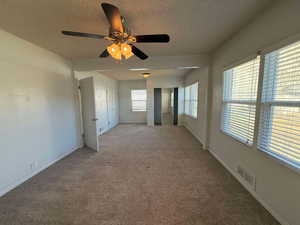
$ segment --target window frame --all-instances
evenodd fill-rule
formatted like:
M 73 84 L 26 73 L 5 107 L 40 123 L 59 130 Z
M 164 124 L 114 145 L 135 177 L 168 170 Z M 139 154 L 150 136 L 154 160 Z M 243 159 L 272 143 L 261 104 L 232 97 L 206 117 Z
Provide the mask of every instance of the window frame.
M 135 89 L 130 89 L 130 100 L 131 108 L 131 112 L 137 113 L 142 112 L 147 112 L 147 89 L 139 88 L 133 88 Z M 133 100 L 132 95 L 133 97 L 132 93 L 133 91 L 137 91 L 140 90 L 144 90 L 146 94 L 146 99 L 144 100 Z M 136 101 L 141 101 L 145 102 L 145 110 L 134 110 L 133 107 L 133 102 Z
M 274 100 L 274 93 L 267 99 L 272 99 L 265 102 L 263 100 L 263 83 L 265 76 L 265 56 L 268 54 L 286 47 L 295 43 L 300 42 L 300 35 L 297 39 L 289 40 L 290 41 L 285 40 L 278 44 L 266 50 L 261 53 L 264 62 L 260 66 L 260 72 L 259 77 L 260 75 L 259 83 L 260 87 L 258 90 L 259 100 L 257 103 L 257 108 L 259 109 L 258 114 L 257 120 L 255 126 L 256 131 L 255 148 L 258 152 L 263 153 L 266 157 L 274 160 L 280 164 L 299 173 L 300 173 L 300 166 L 288 159 L 281 155 L 274 152 L 265 150 L 259 147 L 259 142 L 258 137 L 260 132 L 261 126 L 261 118 L 263 113 L 267 112 L 271 120 L 272 116 L 272 106 L 295 107 L 300 107 L 300 101 L 294 101 Z M 268 132 L 271 133 L 273 129 L 269 129 Z M 269 134 L 265 136 L 270 136 Z
M 199 104 L 198 106 L 199 100 L 199 82 L 198 80 L 190 84 L 189 85 L 184 87 L 184 115 L 189 117 L 193 119 L 198 119 L 198 115 L 199 109 L 198 111 Z M 196 84 L 197 84 L 197 99 L 195 100 L 191 100 L 191 87 Z M 189 112 L 193 111 L 191 109 L 191 104 L 192 106 L 191 102 L 196 102 L 196 116 L 193 115 Z M 186 88 L 189 88 L 189 98 L 187 101 L 186 96 Z M 186 113 L 186 102 L 188 102 L 189 113 Z
M 223 68 L 222 79 L 222 94 L 221 117 L 220 122 L 221 120 L 220 130 L 222 133 L 232 138 L 236 141 L 250 148 L 252 148 L 257 145 L 256 144 L 255 139 L 255 133 L 257 118 L 257 114 L 258 110 L 257 105 L 259 97 L 259 92 L 258 94 L 259 89 L 261 62 L 262 64 L 262 58 L 260 54 L 255 54 L 249 56 L 230 65 Z M 256 59 L 258 57 L 260 57 L 259 69 L 258 74 L 257 95 L 255 100 L 226 100 L 224 97 L 224 84 L 225 78 L 224 73 L 229 70 L 239 66 L 243 64 Z M 238 104 L 242 105 L 255 106 L 255 113 L 254 124 L 253 139 L 252 143 L 248 141 L 245 141 L 244 139 L 225 130 L 224 129 L 225 106 L 229 104 Z
M 263 85 L 265 65 L 265 57 L 267 54 L 285 47 L 292 44 L 300 41 L 300 33 L 290 38 L 288 38 L 257 52 L 257 53 L 250 56 L 241 60 L 236 61 L 228 66 L 223 66 L 223 73 L 227 70 L 231 68 L 239 65 L 247 61 L 256 56 L 260 56 L 260 61 L 258 79 L 257 97 L 256 104 L 256 109 L 254 129 L 254 133 L 253 144 L 250 146 L 239 140 L 227 133 L 223 132 L 222 126 L 223 122 L 223 98 L 222 100 L 221 121 L 220 132 L 230 137 L 239 143 L 244 145 L 249 148 L 254 150 L 264 157 L 270 159 L 279 164 L 295 172 L 300 174 L 300 167 L 299 167 L 283 157 L 282 157 L 269 151 L 265 151 L 258 148 L 258 137 L 260 129 L 260 125 L 262 109 L 263 105 L 262 100 L 263 89 Z M 299 102 L 291 102 L 290 105 L 300 104 Z M 222 84 L 224 83 L 224 76 L 222 76 Z M 223 96 L 224 86 L 222 85 L 222 94 Z

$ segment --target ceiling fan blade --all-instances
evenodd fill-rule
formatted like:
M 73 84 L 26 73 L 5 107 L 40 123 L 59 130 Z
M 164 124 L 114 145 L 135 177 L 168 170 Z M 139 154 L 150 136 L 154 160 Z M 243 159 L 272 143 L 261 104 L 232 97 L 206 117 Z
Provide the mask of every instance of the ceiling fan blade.
M 165 34 L 154 34 L 152 35 L 139 35 L 135 36 L 136 40 L 136 42 L 140 43 L 142 42 L 146 42 L 150 43 L 152 42 L 165 43 L 170 41 L 170 39 L 169 35 Z
M 113 5 L 112 5 L 108 3 L 102 3 L 101 5 L 106 16 L 110 24 L 113 31 L 124 32 L 124 30 L 120 13 L 119 9 Z
M 132 53 L 139 58 L 143 60 L 147 59 L 148 57 L 146 54 L 139 49 L 133 45 L 131 45 L 132 49 Z
M 68 31 L 64 31 L 63 29 L 62 34 L 72 36 L 80 37 L 84 37 L 98 39 L 102 39 L 106 36 L 102 35 L 94 34 L 86 33 L 78 32 Z
M 109 55 L 109 51 L 108 53 L 107 49 L 106 49 L 98 56 L 102 58 L 110 56 Z

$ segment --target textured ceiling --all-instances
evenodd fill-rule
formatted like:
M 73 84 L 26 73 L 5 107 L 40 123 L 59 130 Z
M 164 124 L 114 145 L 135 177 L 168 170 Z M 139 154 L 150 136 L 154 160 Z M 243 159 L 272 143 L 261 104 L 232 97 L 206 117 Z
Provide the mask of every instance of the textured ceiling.
M 101 74 L 112 77 L 118 80 L 128 80 L 145 79 L 142 77 L 142 73 L 146 72 L 151 74 L 151 77 L 165 77 L 170 76 L 181 77 L 188 73 L 191 70 L 183 70 L 169 69 L 165 69 L 163 70 L 157 70 L 137 71 L 124 70 L 120 71 L 99 71 Z
M 150 56 L 169 56 L 190 55 L 208 52 L 215 48 L 228 38 L 268 4 L 272 0 L 138 0 L 106 0 L 120 8 L 121 12 L 126 18 L 128 23 L 134 34 L 168 33 L 171 38 L 171 42 L 167 44 L 136 44 Z M 97 0 L 1 0 L 0 7 L 0 27 L 5 30 L 33 43 L 57 53 L 65 57 L 73 59 L 91 58 L 97 57 L 107 44 L 106 40 L 96 40 L 80 38 L 75 38 L 63 36 L 60 32 L 62 29 L 102 34 L 106 34 L 108 29 L 108 24 L 100 6 L 101 1 Z
M 151 74 L 149 78 L 162 77 L 171 77 L 169 76 L 181 78 L 182 77 L 191 71 L 191 69 L 186 70 L 166 69 L 162 69 L 160 70 L 155 70 L 139 71 L 121 70 L 101 71 L 78 72 L 75 72 L 75 76 L 77 79 L 81 79 L 92 76 L 96 74 L 100 74 L 113 78 L 117 80 L 135 80 L 144 79 L 142 75 L 142 73 L 146 72 Z

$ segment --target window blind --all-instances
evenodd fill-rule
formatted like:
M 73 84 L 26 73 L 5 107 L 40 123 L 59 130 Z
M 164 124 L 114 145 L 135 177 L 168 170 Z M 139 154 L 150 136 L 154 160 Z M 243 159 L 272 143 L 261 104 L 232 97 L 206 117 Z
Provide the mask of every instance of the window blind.
M 195 83 L 189 86 L 185 87 L 185 105 L 184 110 L 186 115 L 189 115 L 193 117 L 197 118 L 198 108 L 198 82 Z
M 190 115 L 196 118 L 197 118 L 198 106 L 198 83 L 198 82 L 191 85 L 190 96 Z
M 300 42 L 298 42 L 281 49 L 271 52 L 265 56 L 264 75 L 263 84 L 261 112 L 258 146 L 259 149 L 271 154 L 276 157 L 281 159 L 300 168 Z
M 146 111 L 147 91 L 143 89 L 144 90 L 131 90 L 131 95 L 132 107 L 132 111 Z
M 224 76 L 223 83 L 223 111 L 222 130 L 226 133 L 243 142 L 249 144 L 253 143 L 254 130 L 255 118 L 256 106 L 257 90 L 259 70 L 260 60 L 259 56 L 254 59 L 225 71 L 223 75 Z
M 184 107 L 184 111 L 186 115 L 189 115 L 190 113 L 190 86 L 186 86 L 188 87 L 185 87 L 185 99 L 184 103 L 185 103 Z

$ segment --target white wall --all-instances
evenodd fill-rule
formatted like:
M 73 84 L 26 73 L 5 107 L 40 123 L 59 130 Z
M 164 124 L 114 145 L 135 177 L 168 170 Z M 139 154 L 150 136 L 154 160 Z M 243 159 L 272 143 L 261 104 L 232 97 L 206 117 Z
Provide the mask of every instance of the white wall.
M 248 57 L 258 51 L 266 48 L 278 43 L 287 37 L 292 36 L 300 32 L 300 0 L 286 0 L 284 1 L 277 1 L 274 5 L 237 34 L 229 41 L 216 51 L 213 58 L 211 75 L 213 83 L 212 106 L 210 121 L 210 150 L 217 158 L 223 162 L 225 166 L 235 174 L 237 164 L 239 164 L 255 174 L 257 179 L 256 190 L 252 192 L 283 224 L 299 225 L 300 217 L 299 213 L 300 205 L 300 173 L 296 172 L 289 168 L 279 163 L 265 154 L 257 150 L 240 143 L 220 132 L 222 96 L 222 75 L 224 66 Z
M 186 86 L 190 85 L 196 82 L 198 82 L 198 112 L 197 119 L 187 115 L 184 116 L 184 126 L 204 145 L 202 146 L 206 146 L 206 132 L 207 110 L 208 104 L 207 106 L 208 80 L 208 67 L 204 67 L 204 68 L 194 70 L 190 73 L 186 75 L 184 83 L 185 87 Z
M 76 94 L 71 63 L 57 55 L 16 37 L 0 29 L 0 109 L 0 196 L 55 161 L 68 154 L 80 146 L 80 131 L 77 115 L 77 102 L 75 100 Z
M 133 112 L 131 108 L 131 90 L 134 89 L 146 89 L 146 81 L 144 80 L 128 80 L 126 81 L 119 81 L 119 111 L 120 111 L 119 115 L 119 119 L 120 123 L 146 123 L 147 121 L 147 112 Z
M 147 81 L 147 122 L 148 126 L 154 126 L 154 88 L 173 88 L 178 87 L 178 125 L 182 125 L 183 118 L 184 100 L 184 96 L 183 79 L 182 77 L 170 76 L 166 77 L 158 77 L 148 78 Z

